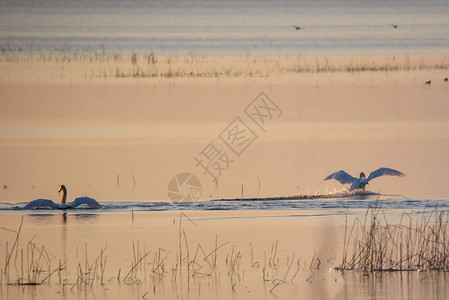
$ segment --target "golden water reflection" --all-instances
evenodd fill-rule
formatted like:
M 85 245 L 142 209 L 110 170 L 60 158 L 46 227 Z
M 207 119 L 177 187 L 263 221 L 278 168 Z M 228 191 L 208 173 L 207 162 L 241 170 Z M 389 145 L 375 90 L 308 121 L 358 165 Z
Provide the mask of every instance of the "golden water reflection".
M 258 211 L 188 211 L 180 222 L 181 214 L 177 211 L 153 212 L 76 214 L 67 213 L 49 214 L 30 214 L 25 216 L 18 244 L 18 259 L 12 258 L 12 264 L 6 273 L 4 263 L 0 264 L 3 276 L 1 290 L 2 299 L 90 299 L 98 297 L 110 299 L 139 298 L 170 299 L 184 297 L 193 299 L 212 298 L 284 299 L 288 298 L 325 299 L 355 299 L 366 298 L 385 299 L 398 298 L 402 299 L 447 298 L 449 278 L 442 272 L 381 272 L 369 274 L 353 271 L 340 272 L 332 269 L 341 262 L 342 244 L 344 237 L 345 215 L 340 212 L 319 213 L 315 211 Z M 50 279 L 37 286 L 19 286 L 14 284 L 21 275 L 20 251 L 30 260 L 27 248 L 31 244 L 36 245 L 35 257 L 42 252 L 41 262 L 50 260 L 50 266 L 44 265 L 40 281 L 56 269 Z M 5 257 L 6 242 L 10 251 L 16 236 L 15 232 L 0 230 L 0 257 Z M 22 214 L 1 214 L 2 227 L 13 230 L 17 230 Z M 217 275 L 206 276 L 209 267 L 204 257 L 214 258 L 216 252 Z M 348 222 L 365 213 L 361 210 L 350 210 Z M 192 260 L 195 255 L 197 267 L 191 266 L 188 279 L 186 261 Z M 179 268 L 179 250 L 183 253 L 183 274 Z M 80 275 L 90 281 L 87 286 L 80 281 Z M 133 264 L 140 259 L 142 263 L 132 272 Z M 154 269 L 163 260 L 164 269 Z M 289 270 L 288 264 L 295 260 Z M 232 264 L 239 264 L 233 270 Z

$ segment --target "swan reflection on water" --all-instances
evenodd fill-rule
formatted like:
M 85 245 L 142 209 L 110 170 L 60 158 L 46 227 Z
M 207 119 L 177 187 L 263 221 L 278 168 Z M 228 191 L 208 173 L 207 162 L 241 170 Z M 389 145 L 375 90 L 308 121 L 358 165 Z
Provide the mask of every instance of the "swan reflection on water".
M 98 209 L 102 207 L 95 199 L 88 197 L 80 197 L 69 203 L 66 203 L 67 193 L 67 188 L 62 184 L 58 192 L 63 192 L 62 201 L 61 199 L 61 204 L 56 203 L 51 200 L 47 199 L 37 199 L 30 202 L 23 209 L 38 209 L 42 208 L 51 209 L 72 209 L 77 207 L 81 205 L 87 205 L 89 208 Z
M 44 212 L 46 213 L 33 213 L 27 214 L 27 218 L 29 218 L 38 223 L 42 222 L 46 222 L 50 221 L 57 220 L 62 216 L 63 220 L 67 222 L 67 213 L 65 212 L 51 213 Z M 69 215 L 71 219 L 75 218 L 77 220 L 93 220 L 99 217 L 99 214 L 87 213 L 72 213 L 74 214 L 69 214 Z

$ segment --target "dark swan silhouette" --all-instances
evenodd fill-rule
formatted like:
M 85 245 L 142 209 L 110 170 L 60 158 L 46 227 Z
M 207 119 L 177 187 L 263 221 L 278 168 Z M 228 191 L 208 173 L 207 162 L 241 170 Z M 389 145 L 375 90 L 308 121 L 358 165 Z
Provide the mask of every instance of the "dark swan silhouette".
M 56 203 L 51 200 L 45 199 L 37 199 L 30 202 L 23 209 L 37 209 L 41 208 L 58 209 L 72 209 L 84 204 L 91 208 L 97 209 L 102 207 L 95 199 L 87 197 L 80 197 L 73 200 L 75 201 L 66 204 L 67 192 L 67 188 L 62 184 L 57 192 L 63 192 L 62 201 L 61 199 L 61 204 Z
M 380 176 L 386 175 L 403 177 L 406 175 L 399 171 L 389 168 L 380 168 L 370 173 L 367 178 L 363 172 L 360 173 L 360 178 L 356 178 L 341 170 L 331 174 L 324 179 L 325 180 L 334 179 L 338 181 L 342 184 L 351 184 L 349 191 L 360 189 L 364 190 L 369 181 Z

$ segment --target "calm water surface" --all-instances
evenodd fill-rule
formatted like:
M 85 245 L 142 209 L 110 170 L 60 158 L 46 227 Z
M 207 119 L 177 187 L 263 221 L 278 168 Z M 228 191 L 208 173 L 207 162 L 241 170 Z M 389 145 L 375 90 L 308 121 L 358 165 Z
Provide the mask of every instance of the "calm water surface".
M 444 0 L 423 1 L 419 0 L 369 1 L 342 0 L 336 1 L 321 0 L 317 1 L 256 1 L 252 0 L 238 1 L 153 1 L 134 0 L 124 1 L 68 1 L 40 0 L 34 1 L 20 0 L 16 1 L 1 1 L 0 6 L 0 46 L 3 52 L 13 49 L 28 53 L 77 54 L 109 54 L 128 55 L 134 53 L 144 55 L 152 52 L 159 55 L 380 55 L 447 54 L 449 47 L 449 7 Z M 302 26 L 303 30 L 296 30 L 292 25 Z M 399 25 L 396 29 L 391 24 Z

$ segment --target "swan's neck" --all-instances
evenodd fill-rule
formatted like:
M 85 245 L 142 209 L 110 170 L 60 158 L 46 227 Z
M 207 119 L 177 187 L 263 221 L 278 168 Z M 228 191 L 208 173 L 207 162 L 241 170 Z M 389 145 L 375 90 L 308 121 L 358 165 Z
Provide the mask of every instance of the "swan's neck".
M 62 190 L 63 194 L 61 202 L 61 204 L 66 204 L 67 192 L 66 188 L 65 187 L 64 185 L 62 188 Z

